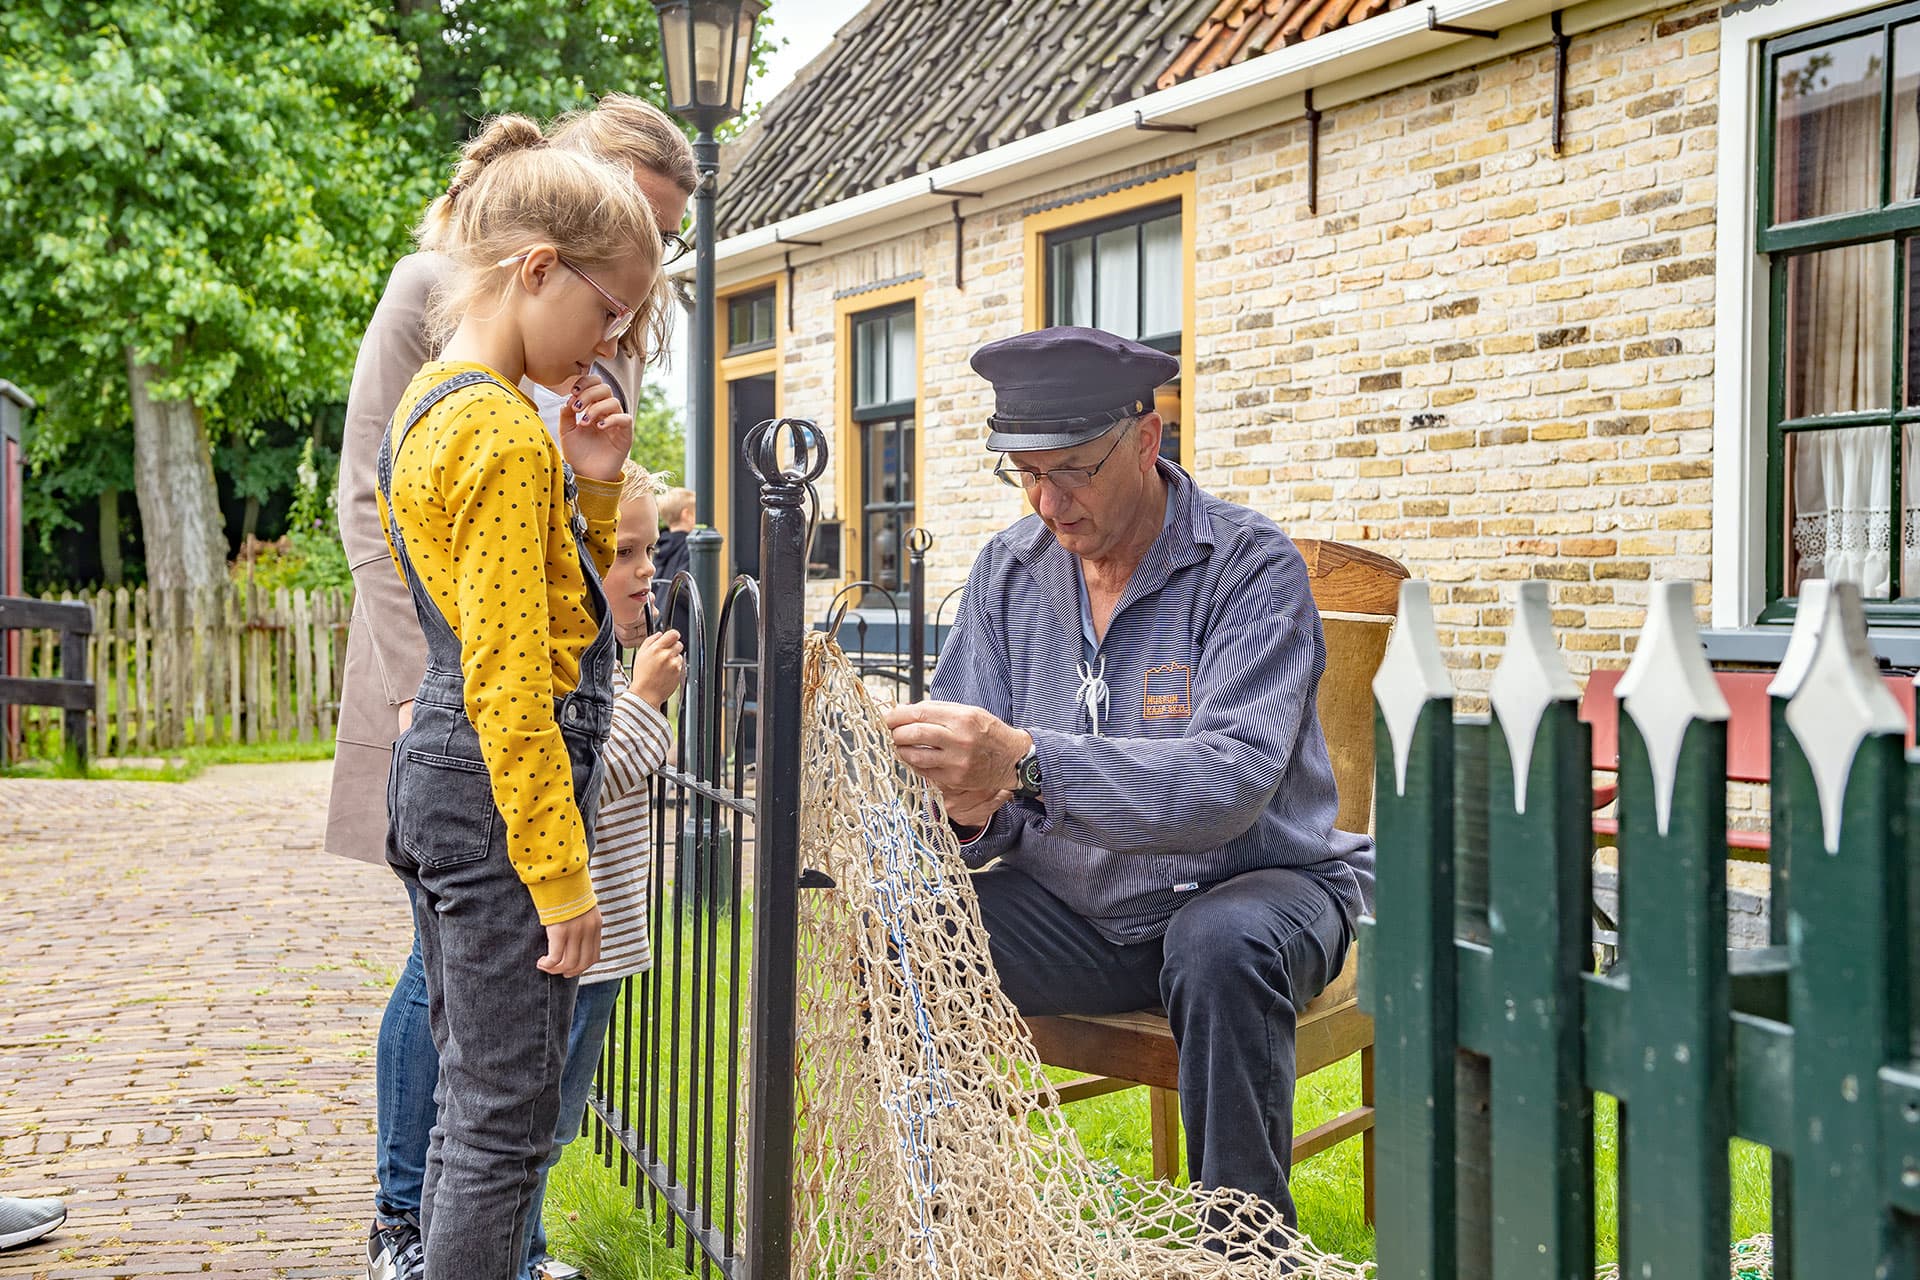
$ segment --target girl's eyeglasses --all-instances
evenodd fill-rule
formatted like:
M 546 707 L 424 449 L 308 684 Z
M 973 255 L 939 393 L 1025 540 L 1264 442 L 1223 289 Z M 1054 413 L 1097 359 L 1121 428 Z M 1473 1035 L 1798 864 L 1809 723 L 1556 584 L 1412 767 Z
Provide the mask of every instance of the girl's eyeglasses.
M 586 272 L 563 256 L 555 254 L 560 263 L 582 279 L 601 296 L 614 313 L 604 329 L 602 340 L 616 342 L 628 332 L 637 316 L 635 310 L 617 299 L 595 281 Z M 504 268 L 520 265 L 529 255 L 531 250 L 499 260 L 495 267 Z

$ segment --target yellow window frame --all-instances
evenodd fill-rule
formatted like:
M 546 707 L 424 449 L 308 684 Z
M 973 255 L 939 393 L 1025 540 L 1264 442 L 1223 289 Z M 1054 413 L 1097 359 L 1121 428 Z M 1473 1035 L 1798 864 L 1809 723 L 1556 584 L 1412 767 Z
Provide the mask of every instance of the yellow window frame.
M 853 420 L 853 326 L 858 315 L 912 301 L 914 308 L 915 334 L 915 452 L 913 480 L 917 518 L 926 502 L 926 443 L 923 425 L 925 331 L 922 323 L 925 280 L 916 280 L 872 290 L 835 300 L 835 439 L 833 463 L 837 502 L 842 518 L 842 587 L 859 580 L 865 572 L 864 555 L 863 496 L 857 488 L 864 469 L 864 446 L 862 434 Z
M 1195 362 L 1195 270 L 1197 234 L 1197 186 L 1195 173 L 1190 170 L 1029 215 L 1023 220 L 1025 296 L 1025 327 L 1029 332 L 1045 326 L 1045 239 L 1049 233 L 1177 199 L 1180 205 L 1183 272 L 1181 351 L 1179 356 L 1183 422 L 1179 464 L 1192 471 L 1197 437 Z

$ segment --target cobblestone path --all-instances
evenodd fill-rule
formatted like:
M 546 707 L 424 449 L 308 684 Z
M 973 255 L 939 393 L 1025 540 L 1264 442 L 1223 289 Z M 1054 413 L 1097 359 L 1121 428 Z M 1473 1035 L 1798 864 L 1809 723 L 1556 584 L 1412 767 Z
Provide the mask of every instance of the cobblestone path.
M 360 1251 L 371 1197 L 374 1117 L 373 1043 L 386 992 L 409 944 L 403 890 L 386 869 L 329 856 L 320 850 L 328 764 L 222 767 L 188 784 L 0 780 L 0 1184 L 0 1195 L 65 1197 L 68 1223 L 42 1242 L 0 1253 L 0 1277 L 336 1277 L 364 1274 Z

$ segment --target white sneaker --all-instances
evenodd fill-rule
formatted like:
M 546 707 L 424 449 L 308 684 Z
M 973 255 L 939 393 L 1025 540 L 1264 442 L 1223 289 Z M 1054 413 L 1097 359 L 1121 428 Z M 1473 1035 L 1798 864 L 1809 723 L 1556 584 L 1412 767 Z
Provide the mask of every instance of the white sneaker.
M 30 1200 L 0 1197 L 0 1249 L 14 1247 L 40 1238 L 52 1232 L 65 1221 L 67 1211 L 63 1201 L 58 1199 Z

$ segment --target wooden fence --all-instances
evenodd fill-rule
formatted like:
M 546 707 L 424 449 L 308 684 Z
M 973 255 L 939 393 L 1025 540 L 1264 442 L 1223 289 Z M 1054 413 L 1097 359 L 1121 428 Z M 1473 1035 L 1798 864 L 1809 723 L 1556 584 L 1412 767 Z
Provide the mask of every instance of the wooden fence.
M 350 590 L 261 590 L 243 583 L 200 591 L 121 588 L 59 598 L 86 604 L 94 611 L 95 631 L 87 675 L 97 690 L 89 744 L 94 756 L 142 756 L 191 745 L 328 740 L 335 732 L 351 598 Z M 20 676 L 46 676 L 59 671 L 58 634 L 50 631 L 21 632 Z M 19 717 L 28 735 L 59 733 L 59 712 L 24 708 Z
M 1802 1280 L 1920 1276 L 1920 893 L 1920 756 L 1904 756 L 1904 711 L 1873 665 L 1858 590 L 1840 583 L 1818 604 L 1806 597 L 1773 693 L 1772 890 L 1777 946 L 1729 955 L 1726 914 L 1726 707 L 1695 629 L 1691 584 L 1657 584 L 1631 668 L 1620 683 L 1621 965 L 1594 973 L 1590 908 L 1592 863 L 1590 745 L 1553 633 L 1545 584 L 1526 584 L 1490 692 L 1493 716 L 1458 718 L 1424 582 L 1404 588 L 1399 626 L 1378 678 L 1378 920 L 1362 922 L 1362 1001 L 1376 1019 L 1379 1271 L 1383 1280 L 1471 1276 L 1502 1280 L 1558 1280 L 1595 1273 L 1594 1091 L 1619 1098 L 1619 1274 L 1624 1277 L 1726 1277 L 1730 1228 L 1729 1138 L 1738 1135 L 1772 1150 L 1774 1275 Z

